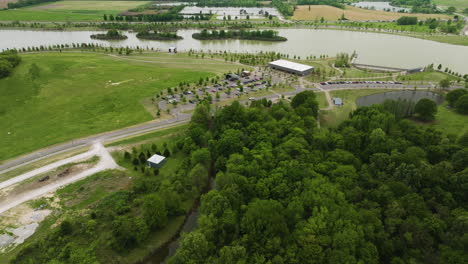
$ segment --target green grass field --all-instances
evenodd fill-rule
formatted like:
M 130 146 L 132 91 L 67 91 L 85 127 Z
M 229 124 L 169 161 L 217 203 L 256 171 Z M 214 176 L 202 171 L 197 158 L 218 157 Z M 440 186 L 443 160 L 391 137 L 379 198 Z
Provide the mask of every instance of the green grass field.
M 458 113 L 452 109 L 447 108 L 445 103 L 438 107 L 438 113 L 436 114 L 436 118 L 434 122 L 427 124 L 421 124 L 424 126 L 430 126 L 439 130 L 447 134 L 451 134 L 459 136 L 463 134 L 468 131 L 468 115 L 463 115 Z
M 399 81 L 403 81 L 411 84 L 413 83 L 415 84 L 432 82 L 432 83 L 437 85 L 440 81 L 448 78 L 449 80 L 454 81 L 460 80 L 460 78 L 455 77 L 451 75 L 444 73 L 435 71 L 432 71 L 428 72 L 424 72 L 407 75 L 401 76 L 396 77 Z
M 464 9 L 467 8 L 468 8 L 468 1 L 466 0 L 433 0 L 434 3 L 439 6 L 448 7 L 452 6 L 457 8 L 458 13 L 459 12 Z
M 57 2 L 49 3 L 17 9 L 0 11 L 0 21 L 49 21 L 53 22 L 64 21 L 103 21 L 103 14 L 111 14 L 115 15 L 121 12 L 149 3 L 148 1 L 61 1 Z
M 152 115 L 141 105 L 141 100 L 152 96 L 163 89 L 177 85 L 182 81 L 197 82 L 200 77 L 207 77 L 235 70 L 240 66 L 207 59 L 196 59 L 180 53 L 174 56 L 154 52 L 151 59 L 146 58 L 149 62 L 133 61 L 128 59 L 138 60 L 138 56 L 126 57 L 113 57 L 103 54 L 73 52 L 55 53 L 22 54 L 23 62 L 15 70 L 12 76 L 0 81 L 0 132 L 2 139 L 0 143 L 0 160 L 4 160 L 57 143 L 72 139 L 120 128 L 152 120 Z M 35 80 L 29 72 L 34 63 L 39 67 L 39 75 Z
M 339 107 L 334 107 L 334 110 L 324 111 L 320 111 L 320 122 L 323 127 L 335 127 L 348 118 L 350 112 L 356 109 L 356 104 L 355 102 L 357 98 L 363 96 L 391 91 L 390 89 L 386 90 L 372 89 L 363 89 L 361 90 L 344 90 L 334 91 L 330 92 L 331 97 L 338 97 L 342 98 L 344 105 Z

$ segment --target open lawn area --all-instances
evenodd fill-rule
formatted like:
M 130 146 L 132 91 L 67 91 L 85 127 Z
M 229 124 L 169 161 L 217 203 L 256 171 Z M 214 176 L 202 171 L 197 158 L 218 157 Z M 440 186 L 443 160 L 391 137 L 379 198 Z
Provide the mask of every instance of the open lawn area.
M 452 109 L 447 108 L 447 104 L 443 104 L 438 106 L 438 110 L 435 121 L 428 123 L 423 123 L 419 122 L 417 123 L 423 126 L 430 126 L 443 132 L 446 134 L 450 134 L 459 136 L 463 134 L 468 131 L 468 115 L 463 115 L 458 113 Z
M 52 52 L 22 55 L 23 61 L 10 77 L 0 80 L 0 134 L 2 138 L 0 142 L 0 160 L 4 160 L 57 143 L 152 120 L 152 116 L 141 103 L 143 99 L 151 97 L 163 89 L 176 86 L 181 82 L 198 82 L 199 78 L 213 77 L 218 74 L 236 70 L 241 66 L 208 59 L 197 59 L 181 53 L 173 56 L 160 53 L 147 54 L 143 60 L 137 56 L 122 57 L 96 53 L 66 52 Z
M 430 82 L 434 84 L 438 85 L 441 80 L 448 79 L 452 81 L 462 80 L 461 79 L 451 75 L 441 72 L 434 71 L 431 71 L 427 72 L 423 72 L 406 75 L 396 77 L 400 81 L 408 82 L 411 84 L 417 84 Z
M 117 14 L 142 5 L 149 3 L 149 1 L 61 1 L 50 3 L 16 9 L 0 11 L 0 21 L 64 21 L 103 21 L 103 14 Z
M 347 90 L 331 91 L 330 93 L 331 97 L 338 97 L 342 99 L 344 104 L 343 106 L 337 107 L 335 106 L 332 110 L 326 111 L 321 111 L 319 115 L 320 120 L 322 127 L 335 127 L 348 118 L 350 112 L 356 109 L 356 104 L 355 102 L 358 97 L 374 94 L 393 91 L 389 89 L 384 90 L 380 89 L 363 89 L 359 90 L 355 89 L 353 90 Z
M 444 7 L 449 7 L 451 6 L 456 7 L 458 12 L 460 12 L 466 8 L 468 8 L 468 1 L 466 0 L 433 0 L 433 1 L 436 5 L 446 8 Z
M 306 5 L 302 6 L 297 6 L 297 7 L 292 18 L 294 20 L 319 20 L 323 17 L 326 21 L 337 21 L 344 15 L 346 19 L 354 21 L 381 20 L 395 20 L 407 14 L 398 13 L 363 9 L 355 7 L 348 6 L 344 9 L 334 7 L 325 5 Z M 432 18 L 450 18 L 446 15 L 434 14 L 411 14 L 411 16 L 416 16 L 421 19 Z

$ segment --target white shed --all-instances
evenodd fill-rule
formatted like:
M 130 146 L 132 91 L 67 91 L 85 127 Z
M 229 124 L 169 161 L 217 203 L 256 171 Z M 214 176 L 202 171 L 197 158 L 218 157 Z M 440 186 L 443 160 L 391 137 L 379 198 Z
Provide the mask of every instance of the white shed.
M 156 154 L 155 154 L 152 156 L 147 160 L 148 164 L 149 167 L 158 168 L 160 168 L 165 162 L 166 158 L 163 156 Z

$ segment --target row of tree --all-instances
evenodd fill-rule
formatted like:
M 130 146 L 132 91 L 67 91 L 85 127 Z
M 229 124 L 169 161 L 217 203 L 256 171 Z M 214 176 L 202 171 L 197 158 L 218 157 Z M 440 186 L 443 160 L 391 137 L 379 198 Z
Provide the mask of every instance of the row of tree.
M 18 0 L 20 1 L 11 2 L 7 4 L 8 9 L 12 9 L 19 8 L 27 6 L 35 5 L 44 3 L 60 1 L 58 0 Z
M 0 52 L 0 79 L 3 78 L 10 76 L 13 71 L 14 68 L 19 65 L 21 61 L 21 57 L 18 54 L 17 50 L 6 50 L 8 51 Z
M 286 38 L 279 36 L 277 31 L 271 30 L 256 30 L 248 31 L 242 30 L 236 31 L 226 30 L 228 31 L 222 30 L 219 31 L 215 30 L 209 31 L 205 29 L 199 33 L 195 33 L 191 36 L 196 39 L 206 40 L 213 39 L 231 39 L 235 38 L 239 39 L 258 40 L 281 41 L 287 40 Z

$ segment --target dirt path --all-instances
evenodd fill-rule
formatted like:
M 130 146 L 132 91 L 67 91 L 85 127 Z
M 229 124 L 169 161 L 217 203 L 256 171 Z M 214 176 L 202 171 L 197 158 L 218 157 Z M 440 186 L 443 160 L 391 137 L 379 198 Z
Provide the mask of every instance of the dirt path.
M 100 143 L 94 143 L 92 151 L 88 152 L 88 155 L 97 155 L 100 159 L 97 165 L 93 167 L 82 172 L 72 176 L 31 191 L 12 197 L 0 202 L 0 214 L 25 202 L 39 197 L 48 193 L 56 190 L 61 187 L 85 178 L 89 176 L 104 170 L 111 169 L 115 169 L 119 168 L 106 148 Z M 14 179 L 18 178 L 17 182 L 34 176 L 34 174 L 30 174 L 26 173 L 26 177 L 24 174 L 17 177 L 13 178 Z M 54 166 L 47 165 L 39 169 L 46 171 L 54 168 Z M 76 156 L 83 156 L 81 154 Z

